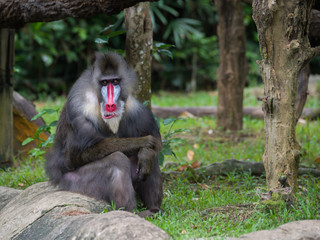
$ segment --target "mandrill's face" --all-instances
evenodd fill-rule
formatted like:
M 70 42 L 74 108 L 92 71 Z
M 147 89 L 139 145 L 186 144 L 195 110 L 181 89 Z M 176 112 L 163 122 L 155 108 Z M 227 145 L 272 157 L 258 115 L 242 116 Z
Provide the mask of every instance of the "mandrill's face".
M 119 99 L 121 89 L 119 84 L 120 80 L 120 78 L 110 78 L 108 79 L 103 79 L 100 81 L 101 87 L 101 91 L 103 102 L 102 100 L 103 112 L 103 119 L 110 119 L 116 116 L 117 116 L 117 110 L 120 104 Z
M 103 119 L 109 126 L 111 130 L 115 133 L 117 132 L 120 120 L 121 120 L 122 114 L 124 110 L 124 102 L 119 99 L 121 91 L 120 83 L 121 79 L 118 77 L 107 76 L 109 77 L 104 77 L 100 80 L 101 88 L 102 102 L 101 100 L 100 107 L 101 115 Z

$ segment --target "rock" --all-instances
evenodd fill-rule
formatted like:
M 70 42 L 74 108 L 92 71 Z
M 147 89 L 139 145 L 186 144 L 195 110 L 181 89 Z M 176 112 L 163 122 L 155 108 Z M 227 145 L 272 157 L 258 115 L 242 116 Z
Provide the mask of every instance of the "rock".
M 28 188 L 12 199 L 5 207 L 0 210 L 0 233 L 1 239 L 55 239 L 120 239 L 168 239 L 171 237 L 162 230 L 151 223 L 140 217 L 131 213 L 123 211 L 113 211 L 103 214 L 99 214 L 106 205 L 106 203 L 80 194 L 60 190 L 45 182 L 36 184 Z
M 6 206 L 8 202 L 10 202 L 14 197 L 22 192 L 22 190 L 13 189 L 13 188 L 4 187 L 0 187 L 0 210 Z
M 320 240 L 320 220 L 303 220 L 301 221 L 297 221 L 284 224 L 272 230 L 265 230 L 254 232 L 241 236 L 238 238 L 231 238 L 234 240 L 277 240 Z

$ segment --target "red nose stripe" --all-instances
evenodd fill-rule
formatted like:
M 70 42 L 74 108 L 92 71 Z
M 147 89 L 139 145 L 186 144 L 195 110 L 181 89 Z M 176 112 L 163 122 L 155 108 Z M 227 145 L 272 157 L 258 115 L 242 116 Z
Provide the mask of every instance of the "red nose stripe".
M 110 83 L 106 86 L 107 88 L 108 98 L 108 102 L 105 106 L 106 111 L 110 112 L 114 112 L 116 109 L 116 105 L 113 101 L 114 95 L 114 86 Z

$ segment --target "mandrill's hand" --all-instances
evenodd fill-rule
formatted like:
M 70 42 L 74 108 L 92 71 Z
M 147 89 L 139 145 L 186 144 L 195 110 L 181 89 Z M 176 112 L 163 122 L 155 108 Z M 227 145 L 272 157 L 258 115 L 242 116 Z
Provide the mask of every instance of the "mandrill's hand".
M 139 180 L 140 180 L 144 181 L 150 174 L 153 168 L 154 159 L 155 159 L 157 153 L 152 149 L 148 148 L 142 148 L 139 150 L 138 157 L 138 164 L 137 173 L 139 176 Z
M 147 148 L 148 148 L 157 152 L 159 152 L 161 149 L 161 140 L 160 140 L 157 138 L 151 135 L 147 135 L 149 136 L 141 137 L 145 140 L 143 145 L 140 147 Z

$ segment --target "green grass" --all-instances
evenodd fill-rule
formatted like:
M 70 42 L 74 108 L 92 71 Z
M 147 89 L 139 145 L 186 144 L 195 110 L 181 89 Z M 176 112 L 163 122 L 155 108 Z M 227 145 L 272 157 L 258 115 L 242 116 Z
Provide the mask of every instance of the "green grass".
M 161 91 L 156 93 L 152 96 L 152 104 L 159 106 L 178 106 L 182 107 L 195 106 L 217 106 L 218 100 L 218 96 L 217 91 L 213 91 L 209 92 L 201 91 L 191 93 L 177 92 L 172 93 L 168 92 Z M 250 88 L 245 89 L 244 94 L 244 106 L 257 106 L 262 104 L 256 99 L 263 96 L 263 89 L 260 87 L 256 87 Z
M 204 165 L 216 162 L 220 162 L 230 158 L 260 162 L 264 149 L 264 138 L 263 121 L 253 119 L 245 118 L 243 130 L 237 133 L 227 132 L 222 132 L 216 129 L 216 118 L 204 117 L 202 118 L 191 118 L 180 120 L 175 123 L 173 130 L 182 129 L 186 129 L 190 130 L 183 133 L 179 133 L 176 137 L 183 139 L 184 141 L 172 145 L 177 158 L 173 156 L 168 156 L 166 161 L 175 161 L 184 164 L 188 163 L 187 153 L 189 149 L 194 152 L 194 161 L 201 161 Z M 167 132 L 169 127 L 161 125 L 162 136 Z M 248 146 L 252 146 L 249 149 Z
M 279 206 L 274 209 L 269 209 L 267 205 L 261 203 L 259 195 L 267 190 L 264 177 L 253 176 L 249 173 L 235 174 L 231 173 L 226 176 L 204 179 L 199 182 L 183 178 L 173 178 L 164 180 L 164 197 L 162 206 L 164 214 L 150 221 L 164 230 L 171 235 L 173 239 L 188 239 L 210 237 L 214 239 L 223 239 L 227 237 L 239 236 L 246 233 L 263 229 L 271 229 L 287 222 L 305 219 L 320 219 L 320 195 L 319 191 L 320 185 L 318 178 L 307 176 L 299 177 L 299 188 L 297 194 L 297 201 L 295 207 L 288 210 L 285 206 Z M 174 136 L 182 140 L 173 144 L 173 149 L 177 157 L 170 156 L 165 158 L 165 166 L 162 170 L 175 170 L 183 164 L 189 164 L 194 161 L 198 161 L 203 165 L 224 161 L 230 158 L 260 162 L 264 151 L 264 124 L 262 120 L 244 118 L 243 130 L 236 133 L 219 131 L 216 127 L 216 120 L 212 117 L 204 117 L 202 118 L 189 118 L 175 122 L 171 130 L 188 129 L 188 131 L 178 133 Z M 44 158 L 35 159 L 27 158 L 22 160 L 16 159 L 14 168 L 0 171 L 0 185 L 23 189 L 37 182 L 47 180 L 44 171 Z M 320 167 L 315 161 L 320 155 L 320 120 L 297 124 L 296 136 L 302 148 L 302 155 L 300 163 L 308 167 Z M 217 104 L 217 92 L 175 93 L 160 92 L 153 96 L 152 103 L 159 106 L 208 106 Z M 262 104 L 256 98 L 264 93 L 261 88 L 251 88 L 245 90 L 244 106 L 257 106 Z M 61 108 L 65 100 L 64 97 L 54 101 L 50 100 L 45 103 L 36 103 L 38 109 L 51 108 Z M 308 99 L 307 106 L 319 106 L 318 95 L 314 94 Z M 46 122 L 50 123 L 58 118 L 57 114 L 43 116 Z M 161 124 L 161 132 L 163 136 L 169 131 L 169 127 Z M 187 155 L 189 150 L 195 152 L 191 162 Z
M 318 180 L 314 178 L 306 176 L 299 178 L 299 185 L 303 186 L 304 190 L 297 191 L 297 203 L 295 207 L 289 210 L 284 206 L 280 206 L 276 209 L 269 209 L 263 204 L 259 203 L 259 196 L 256 192 L 265 191 L 265 186 L 264 179 L 260 177 L 255 177 L 248 173 L 236 174 L 232 173 L 227 176 L 208 180 L 204 183 L 194 183 L 184 179 L 175 179 L 165 182 L 164 200 L 162 205 L 165 212 L 163 215 L 151 220 L 154 224 L 161 228 L 171 235 L 175 239 L 187 239 L 211 237 L 215 239 L 230 237 L 236 237 L 254 231 L 265 229 L 272 229 L 287 222 L 305 219 L 320 219 L 320 209 L 318 205 L 320 198 L 318 191 L 320 185 Z
M 217 106 L 218 100 L 218 95 L 217 91 L 209 91 L 211 92 L 201 91 L 188 93 L 182 92 L 173 92 L 173 93 L 161 91 L 160 92 L 154 93 L 152 97 L 152 104 L 158 106 L 178 106 L 182 107 L 193 106 Z M 257 87 L 249 87 L 244 89 L 244 100 L 243 105 L 248 107 L 251 106 L 261 106 L 263 103 L 256 98 L 263 98 L 263 86 Z M 309 93 L 305 107 L 308 108 L 320 108 L 320 84 L 312 84 L 309 88 Z

